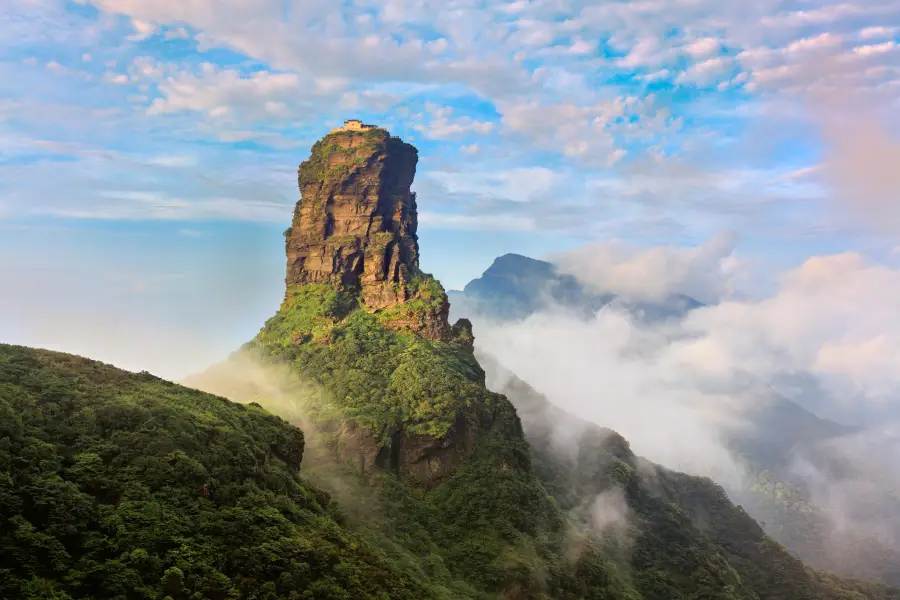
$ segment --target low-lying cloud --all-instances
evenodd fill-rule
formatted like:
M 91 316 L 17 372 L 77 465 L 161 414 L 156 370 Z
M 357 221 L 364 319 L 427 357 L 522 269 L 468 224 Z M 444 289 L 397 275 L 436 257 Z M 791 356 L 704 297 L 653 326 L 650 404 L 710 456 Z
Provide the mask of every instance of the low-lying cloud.
M 730 292 L 737 261 L 734 254 L 738 236 L 731 232 L 723 232 L 695 248 L 655 247 L 638 250 L 632 246 L 616 243 L 593 244 L 551 257 L 562 272 L 571 274 L 598 291 L 618 294 L 639 301 L 661 301 L 674 294 L 688 295 L 703 302 L 714 302 Z
M 753 299 L 737 298 L 722 283 L 738 271 L 723 277 L 721 267 L 732 244 L 725 236 L 698 248 L 674 251 L 663 248 L 644 251 L 596 246 L 565 255 L 564 269 L 598 288 L 610 281 L 612 290 L 628 299 L 633 289 L 639 299 L 661 298 L 673 292 L 716 291 L 717 302 L 664 321 L 649 322 L 611 304 L 587 320 L 553 305 L 518 322 L 489 321 L 474 315 L 476 346 L 567 411 L 587 421 L 615 430 L 628 439 L 636 453 L 672 469 L 709 476 L 733 492 L 747 488 L 746 463 L 734 454 L 733 440 L 738 436 L 767 444 L 771 436 L 797 436 L 783 448 L 778 473 L 805 487 L 810 500 L 826 512 L 837 535 L 852 531 L 885 537 L 876 530 L 896 503 L 891 490 L 900 490 L 900 443 L 896 434 L 899 414 L 894 401 L 900 391 L 900 269 L 874 262 L 855 252 L 813 257 L 782 275 L 773 294 Z M 838 424 L 821 425 L 834 439 L 810 442 L 802 431 L 772 432 L 754 416 L 769 406 L 795 412 L 791 400 L 816 415 L 859 428 L 865 433 L 841 434 Z M 642 288 L 640 283 L 655 276 L 659 279 Z M 566 438 L 564 423 L 555 437 Z
M 521 322 L 487 325 L 476 319 L 476 345 L 549 398 L 554 404 L 586 420 L 616 430 L 630 440 L 636 451 L 671 468 L 706 474 L 733 473 L 737 470 L 717 431 L 702 418 L 696 401 L 704 398 L 660 355 L 666 352 L 665 332 L 642 328 L 626 313 L 613 309 L 604 309 L 587 323 L 568 313 L 551 311 L 534 315 Z

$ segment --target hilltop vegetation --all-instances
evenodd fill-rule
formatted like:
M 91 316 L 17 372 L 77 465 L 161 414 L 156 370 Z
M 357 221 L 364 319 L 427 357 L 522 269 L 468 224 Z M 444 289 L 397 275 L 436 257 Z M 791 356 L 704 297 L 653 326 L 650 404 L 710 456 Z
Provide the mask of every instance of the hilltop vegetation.
M 255 340 L 246 346 L 279 361 L 289 361 L 299 374 L 329 390 L 328 397 L 306 407 L 320 422 L 335 418 L 350 420 L 375 433 L 380 442 L 385 441 L 389 433 L 403 427 L 407 432 L 440 438 L 447 434 L 461 411 L 482 404 L 486 390 L 480 385 L 485 375 L 472 355 L 455 343 L 427 340 L 411 332 L 395 332 L 384 327 L 383 321 L 402 311 L 407 315 L 426 309 L 417 305 L 428 301 L 419 298 L 377 315 L 360 310 L 353 294 L 322 284 L 310 284 L 289 291 L 281 310 L 267 322 Z
M 325 493 L 309 484 L 299 473 L 304 444 L 302 431 L 255 405 L 242 405 L 141 374 L 134 374 L 74 356 L 5 345 L 0 348 L 0 598 L 63 600 L 69 598 L 122 599 L 283 599 L 429 598 L 438 596 L 342 525 L 342 517 Z

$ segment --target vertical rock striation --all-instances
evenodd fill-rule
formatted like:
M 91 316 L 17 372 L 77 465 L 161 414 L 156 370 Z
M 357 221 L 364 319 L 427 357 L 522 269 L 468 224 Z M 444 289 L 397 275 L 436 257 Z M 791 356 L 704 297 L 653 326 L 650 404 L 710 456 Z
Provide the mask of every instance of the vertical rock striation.
M 386 324 L 396 329 L 408 328 L 429 339 L 465 338 L 471 336 L 470 327 L 460 323 L 455 329 L 448 325 L 449 304 L 445 292 L 436 281 L 419 269 L 416 196 L 411 190 L 418 160 L 417 149 L 380 128 L 335 130 L 314 145 L 310 157 L 298 168 L 298 180 L 301 196 L 295 210 L 291 227 L 286 232 L 287 288 L 313 283 L 329 283 L 359 294 L 363 307 L 370 312 L 384 313 Z
M 287 359 L 301 378 L 288 386 L 295 393 L 325 448 L 342 462 L 356 464 L 364 474 L 378 470 L 393 471 L 404 479 L 431 486 L 453 476 L 461 462 L 473 454 L 481 440 L 506 426 L 521 437 L 521 427 L 509 402 L 484 388 L 484 373 L 474 356 L 472 324 L 464 318 L 450 327 L 448 297 L 439 282 L 419 268 L 416 196 L 411 190 L 418 160 L 417 149 L 382 129 L 358 124 L 333 131 L 316 143 L 297 171 L 301 196 L 286 234 L 286 296 L 277 314 L 268 320 L 256 338 L 244 348 L 251 362 Z M 214 377 L 228 381 L 227 371 L 241 372 L 236 356 Z M 267 393 L 248 393 L 252 397 L 265 397 Z

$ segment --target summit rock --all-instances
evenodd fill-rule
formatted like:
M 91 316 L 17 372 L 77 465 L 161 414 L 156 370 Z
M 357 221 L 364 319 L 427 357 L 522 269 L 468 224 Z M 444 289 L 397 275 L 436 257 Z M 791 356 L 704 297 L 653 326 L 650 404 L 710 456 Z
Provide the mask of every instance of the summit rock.
M 363 308 L 370 312 L 386 314 L 386 325 L 396 329 L 409 328 L 425 338 L 439 340 L 472 337 L 466 321 L 451 329 L 448 322 L 449 304 L 443 288 L 419 268 L 416 195 L 411 190 L 418 161 L 418 149 L 381 128 L 348 121 L 344 128 L 334 130 L 314 145 L 310 156 L 298 168 L 298 182 L 301 198 L 295 209 L 291 226 L 286 232 L 287 289 L 312 283 L 327 283 L 359 294 Z

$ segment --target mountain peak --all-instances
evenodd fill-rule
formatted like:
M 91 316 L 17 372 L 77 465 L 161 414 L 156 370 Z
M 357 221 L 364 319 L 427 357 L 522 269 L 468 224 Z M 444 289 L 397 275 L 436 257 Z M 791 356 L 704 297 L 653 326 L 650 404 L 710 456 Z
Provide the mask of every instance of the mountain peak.
M 339 130 L 326 136 L 314 145 L 310 156 L 298 168 L 298 182 L 301 198 L 295 209 L 291 227 L 286 233 L 287 286 L 328 281 L 363 292 L 367 304 L 376 307 L 405 300 L 406 285 L 419 270 L 415 194 L 410 191 L 419 157 L 416 148 L 390 136 L 384 129 Z
M 445 292 L 438 282 L 419 268 L 416 195 L 411 190 L 418 160 L 418 149 L 383 129 L 351 120 L 343 128 L 334 130 L 314 145 L 310 156 L 298 168 L 298 181 L 301 197 L 295 208 L 291 227 L 285 232 L 287 265 L 286 282 L 288 296 L 292 289 L 309 284 L 327 284 L 358 296 L 363 310 L 386 315 L 385 324 L 393 329 L 409 329 L 428 339 L 449 339 L 455 335 L 448 322 L 449 305 Z M 470 330 L 462 323 L 457 329 Z
M 539 269 L 554 269 L 553 265 L 548 262 L 514 253 L 508 253 L 496 258 L 492 264 L 491 268 L 501 267 L 510 268 L 521 267 Z

